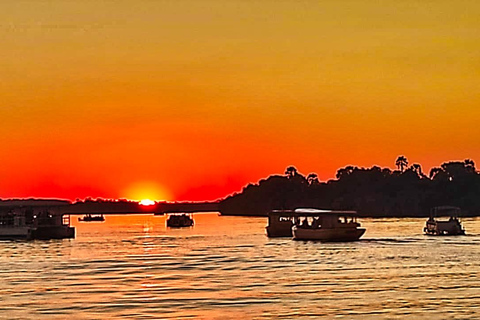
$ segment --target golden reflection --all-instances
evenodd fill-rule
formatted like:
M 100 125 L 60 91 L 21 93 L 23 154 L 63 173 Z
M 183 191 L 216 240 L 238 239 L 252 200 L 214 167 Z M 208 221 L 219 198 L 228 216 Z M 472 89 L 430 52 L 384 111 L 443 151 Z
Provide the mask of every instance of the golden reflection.
M 266 218 L 222 217 L 214 213 L 193 215 L 196 222 L 193 228 L 170 229 L 165 227 L 165 216 L 143 215 L 107 215 L 104 223 L 86 223 L 71 219 L 78 231 L 75 239 L 69 240 L 1 242 L 0 261 L 4 283 L 0 288 L 2 303 L 11 319 L 92 318 L 113 319 L 165 318 L 176 319 L 288 319 L 311 318 L 378 319 L 411 318 L 442 319 L 446 313 L 455 318 L 478 319 L 478 245 L 480 237 L 480 218 L 469 218 L 464 220 L 471 235 L 462 237 L 427 237 L 422 232 L 425 219 L 362 219 L 361 223 L 367 227 L 366 237 L 355 243 L 294 242 L 290 239 L 268 239 L 264 233 Z M 82 306 L 82 310 L 65 308 L 65 304 Z

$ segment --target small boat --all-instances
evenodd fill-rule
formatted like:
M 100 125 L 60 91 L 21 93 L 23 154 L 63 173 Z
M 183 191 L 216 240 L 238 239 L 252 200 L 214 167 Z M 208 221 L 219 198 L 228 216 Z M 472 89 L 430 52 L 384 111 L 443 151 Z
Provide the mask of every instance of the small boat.
M 194 221 L 192 215 L 190 214 L 183 213 L 181 214 L 170 214 L 167 219 L 166 222 L 167 227 L 179 228 L 184 227 L 190 227 L 194 225 Z
M 465 235 L 465 231 L 458 217 L 461 211 L 459 207 L 444 206 L 433 208 L 430 217 L 426 222 L 424 229 L 424 233 L 427 235 L 435 235 L 439 236 L 446 235 Z M 440 220 L 436 219 L 436 215 L 449 215 L 448 220 Z
M 78 218 L 78 221 L 83 222 L 101 222 L 105 221 L 103 214 L 97 215 L 87 214 L 83 217 Z
M 327 242 L 346 242 L 359 240 L 366 230 L 365 228 L 360 228 L 360 223 L 357 222 L 357 215 L 355 211 L 336 211 L 312 209 L 306 208 L 308 209 L 296 209 L 294 223 L 292 230 L 293 240 L 313 240 Z

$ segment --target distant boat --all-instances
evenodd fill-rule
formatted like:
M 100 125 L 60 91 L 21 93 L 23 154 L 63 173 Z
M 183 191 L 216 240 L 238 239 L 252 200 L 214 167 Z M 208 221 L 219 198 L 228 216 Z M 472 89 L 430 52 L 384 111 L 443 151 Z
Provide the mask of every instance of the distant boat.
M 190 214 L 183 213 L 181 214 L 170 214 L 167 219 L 166 222 L 167 227 L 179 228 L 184 227 L 190 227 L 194 225 L 194 221 L 192 215 Z
M 447 235 L 453 236 L 456 235 L 465 235 L 465 231 L 458 217 L 461 212 L 460 208 L 456 207 L 449 206 L 433 207 L 430 218 L 426 222 L 424 229 L 424 233 L 428 235 L 444 236 Z M 449 216 L 448 220 L 437 220 L 437 215 Z
M 294 223 L 292 230 L 293 240 L 314 240 L 326 242 L 342 242 L 357 241 L 365 233 L 366 229 L 364 228 L 360 228 L 360 224 L 357 221 L 357 215 L 355 211 L 333 211 L 313 209 L 296 209 Z
M 97 215 L 87 214 L 83 217 L 78 218 L 78 221 L 83 222 L 101 222 L 105 221 L 103 214 Z

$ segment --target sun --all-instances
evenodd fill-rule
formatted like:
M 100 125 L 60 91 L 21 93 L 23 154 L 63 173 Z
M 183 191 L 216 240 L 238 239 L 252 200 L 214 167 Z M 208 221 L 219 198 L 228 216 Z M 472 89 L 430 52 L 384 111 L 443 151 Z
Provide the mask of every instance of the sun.
M 155 201 L 148 199 L 142 199 L 139 203 L 140 205 L 147 206 L 154 205 L 155 203 Z

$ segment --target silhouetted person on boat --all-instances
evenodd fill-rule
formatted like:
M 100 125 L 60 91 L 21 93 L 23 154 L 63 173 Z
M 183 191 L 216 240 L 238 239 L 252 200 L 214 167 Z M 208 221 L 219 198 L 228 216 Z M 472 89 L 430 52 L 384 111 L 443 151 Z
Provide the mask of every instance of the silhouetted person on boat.
M 306 228 L 310 227 L 308 222 L 307 218 L 305 218 L 302 223 L 301 226 L 302 227 Z

